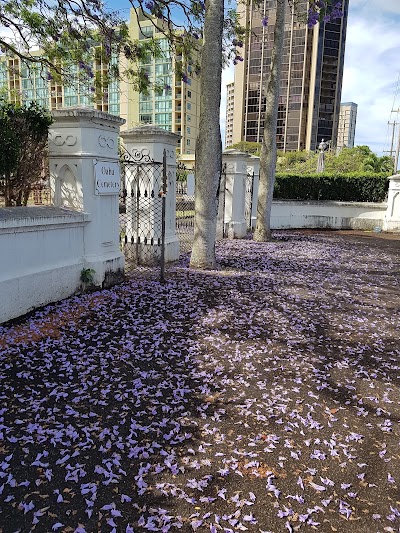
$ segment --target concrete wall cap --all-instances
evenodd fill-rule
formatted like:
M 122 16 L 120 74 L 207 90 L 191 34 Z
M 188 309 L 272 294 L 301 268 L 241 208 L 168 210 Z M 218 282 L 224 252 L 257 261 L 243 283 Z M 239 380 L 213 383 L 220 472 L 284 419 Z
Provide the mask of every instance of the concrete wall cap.
M 58 109 L 52 111 L 52 115 L 56 121 L 64 119 L 69 121 L 79 119 L 84 120 L 95 119 L 108 122 L 117 125 L 121 125 L 125 123 L 125 119 L 115 115 L 100 111 L 88 106 L 76 106 L 74 107 L 70 107 Z
M 143 125 L 121 132 L 120 135 L 123 139 L 130 140 L 139 138 L 142 142 L 145 138 L 157 136 L 160 137 L 167 138 L 176 142 L 180 140 L 181 136 L 154 125 Z
M 44 206 L 30 206 L 28 207 L 22 206 L 16 207 L 5 207 L 0 209 L 0 220 L 15 219 L 38 219 L 43 218 L 66 217 L 74 217 L 81 216 L 84 214 L 78 211 L 62 207 Z
M 226 149 L 228 150 L 224 150 L 222 154 L 224 158 L 226 156 L 231 157 L 244 158 L 248 158 L 250 157 L 248 153 L 247 152 L 243 152 L 235 149 Z

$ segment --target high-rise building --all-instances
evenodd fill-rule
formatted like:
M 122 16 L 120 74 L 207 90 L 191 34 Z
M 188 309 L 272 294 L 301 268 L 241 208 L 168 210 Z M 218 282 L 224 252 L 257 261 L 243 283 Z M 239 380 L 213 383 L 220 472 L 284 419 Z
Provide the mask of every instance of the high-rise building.
M 339 150 L 345 147 L 350 148 L 354 147 L 355 135 L 357 112 L 358 107 L 356 103 L 352 102 L 344 102 L 346 103 L 341 103 L 340 108 L 339 120 L 338 124 L 337 149 Z
M 131 13 L 129 29 L 132 39 L 142 40 L 153 37 L 158 40 L 162 53 L 159 57 L 150 57 L 141 66 L 147 73 L 150 83 L 156 83 L 160 90 L 150 89 L 148 94 L 137 92 L 127 79 L 118 80 L 109 75 L 109 70 L 113 63 L 120 62 L 122 71 L 127 60 L 115 56 L 111 57 L 111 63 L 106 61 L 100 47 L 96 48 L 92 66 L 93 78 L 83 84 L 78 75 L 79 64 L 70 68 L 68 84 L 52 78 L 47 69 L 39 64 L 24 63 L 20 58 L 0 54 L 0 94 L 6 95 L 9 101 L 19 103 L 29 103 L 33 101 L 50 110 L 80 105 L 88 106 L 123 117 L 127 121 L 121 129 L 129 129 L 140 124 L 152 124 L 181 135 L 179 153 L 194 154 L 198 130 L 200 99 L 199 89 L 200 81 L 198 76 L 193 76 L 192 65 L 182 65 L 186 74 L 184 82 L 178 74 L 175 67 L 176 61 L 182 62 L 182 57 L 171 56 L 167 40 L 163 34 L 157 31 L 149 19 L 144 17 L 137 19 L 136 14 Z M 102 89 L 97 91 L 96 86 Z
M 234 83 L 232 82 L 226 85 L 227 90 L 226 111 L 225 134 L 225 148 L 227 148 L 233 144 L 233 130 L 234 108 Z
M 282 76 L 280 89 L 277 134 L 277 150 L 315 150 L 322 139 L 336 145 L 342 82 L 348 7 L 348 0 L 343 0 L 344 17 L 331 22 L 318 24 L 312 28 L 308 28 L 306 23 L 289 9 L 286 16 Z M 233 142 L 246 141 L 261 142 L 263 132 L 266 95 L 273 44 L 273 36 L 276 17 L 276 0 L 265 0 L 261 5 L 252 0 L 248 8 L 243 8 L 241 15 L 241 24 L 250 29 L 244 47 L 244 60 L 235 66 L 235 101 L 233 135 Z M 296 3 L 296 12 L 306 14 L 308 5 L 307 1 L 301 0 Z M 269 18 L 268 25 L 264 27 L 261 21 L 266 14 Z
M 185 61 L 181 56 L 171 56 L 167 40 L 163 34 L 156 29 L 147 17 L 139 17 L 139 24 L 133 9 L 131 12 L 129 29 L 131 37 L 135 40 L 141 40 L 153 37 L 157 39 L 163 52 L 161 57 L 156 58 L 149 56 L 148 62 L 141 65 L 145 70 L 151 83 L 154 82 L 163 87 L 160 91 L 150 89 L 149 94 L 138 93 L 131 85 L 127 85 L 127 120 L 126 129 L 141 124 L 154 124 L 181 136 L 180 153 L 194 154 L 199 122 L 200 108 L 200 78 L 194 75 L 192 65 L 182 63 L 181 67 L 187 75 L 183 82 L 175 63 Z
M 58 78 L 53 78 L 47 68 L 39 64 L 25 62 L 16 56 L 0 55 L 0 92 L 7 96 L 8 100 L 15 103 L 26 103 L 35 102 L 39 105 L 48 109 L 55 109 L 80 105 L 91 106 L 99 110 L 118 115 L 120 114 L 120 82 L 116 79 L 108 81 L 106 85 L 101 84 L 102 90 L 96 91 L 95 84 L 108 79 L 109 66 L 118 62 L 118 57 L 114 55 L 107 64 L 99 46 L 95 50 L 93 62 L 91 66 L 93 73 L 93 81 L 82 82 L 78 74 L 79 66 L 75 64 L 69 68 L 69 82 L 64 84 Z M 32 52 L 33 56 L 40 56 L 40 52 Z

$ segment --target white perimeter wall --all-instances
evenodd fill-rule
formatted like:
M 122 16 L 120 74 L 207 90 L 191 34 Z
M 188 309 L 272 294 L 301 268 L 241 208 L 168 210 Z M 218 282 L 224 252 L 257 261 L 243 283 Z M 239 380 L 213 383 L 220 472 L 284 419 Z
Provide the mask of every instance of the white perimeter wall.
M 271 229 L 293 229 L 297 228 L 324 229 L 344 229 L 373 230 L 378 227 L 382 229 L 387 209 L 387 203 L 361 203 L 326 201 L 302 201 L 286 200 L 278 201 L 273 201 L 271 216 Z M 252 225 L 255 226 L 255 212 L 253 212 Z
M 66 298 L 81 288 L 80 273 L 84 265 L 84 227 L 89 221 L 89 215 L 63 208 L 47 207 L 14 207 L 0 209 L 0 323 L 21 315 L 39 306 Z

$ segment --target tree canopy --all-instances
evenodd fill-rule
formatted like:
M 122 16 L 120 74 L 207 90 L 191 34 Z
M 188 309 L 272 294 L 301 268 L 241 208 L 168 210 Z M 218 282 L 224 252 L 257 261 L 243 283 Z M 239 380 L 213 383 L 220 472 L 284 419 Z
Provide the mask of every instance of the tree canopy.
M 0 141 L 2 148 L 0 152 L 0 190 L 5 197 L 5 206 L 26 205 L 32 186 L 38 182 L 44 177 L 45 167 L 44 163 L 47 153 L 48 132 L 52 119 L 46 110 L 32 103 L 28 106 L 23 106 L 2 102 L 0 106 Z
M 259 156 L 260 154 L 261 147 L 261 143 L 245 141 L 241 141 L 237 143 L 236 143 L 229 147 L 229 148 L 234 149 L 254 155 Z
M 394 170 L 393 160 L 388 156 L 379 157 L 367 146 L 359 146 L 352 148 L 344 148 L 337 154 L 333 151 L 325 153 L 325 172 L 338 172 L 344 174 L 356 172 L 367 172 L 388 173 L 389 176 Z M 303 175 L 316 172 L 317 167 L 318 153 L 303 151 L 297 152 L 279 152 L 277 160 L 277 171 L 296 173 Z

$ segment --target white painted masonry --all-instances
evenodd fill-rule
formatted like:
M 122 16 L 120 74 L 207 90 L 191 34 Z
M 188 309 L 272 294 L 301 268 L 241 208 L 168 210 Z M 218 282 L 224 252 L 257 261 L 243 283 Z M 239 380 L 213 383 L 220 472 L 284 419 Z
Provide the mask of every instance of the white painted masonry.
M 176 149 L 180 136 L 153 125 L 144 125 L 122 132 L 121 136 L 126 150 L 133 161 L 146 163 L 151 161 L 162 163 L 164 151 L 166 151 L 167 177 L 166 209 L 165 216 L 165 261 L 170 262 L 179 259 L 179 240 L 176 234 Z M 135 207 L 129 205 L 130 197 L 130 185 L 133 181 L 128 173 L 133 171 L 126 165 L 127 179 L 127 212 L 133 216 L 127 223 L 126 232 L 129 243 L 131 236 L 136 237 L 137 227 L 134 218 Z M 141 244 L 142 247 L 147 247 L 146 253 L 143 253 L 142 259 L 152 263 L 159 257 L 161 250 L 159 245 Z M 159 169 L 146 164 L 146 171 L 154 173 L 153 177 L 154 183 L 153 189 L 161 191 L 162 185 Z M 153 238 L 156 242 L 161 235 L 156 234 L 158 229 L 154 223 L 147 228 L 140 229 L 145 230 L 149 241 Z M 154 217 L 156 209 L 152 206 L 152 200 L 148 199 L 143 209 L 152 210 Z M 153 201 L 153 203 L 159 201 L 158 195 Z M 151 253 L 147 253 L 151 245 L 153 249 Z
M 65 298 L 76 292 L 80 285 L 80 273 L 84 265 L 84 229 L 90 222 L 90 215 L 64 208 L 42 207 L 14 207 L 0 209 L 0 323 L 23 314 L 39 306 Z
M 122 119 L 88 108 L 80 107 L 53 111 L 54 120 L 49 137 L 49 154 L 53 207 L 16 207 L 0 209 L 0 323 L 14 318 L 42 305 L 68 297 L 81 288 L 80 273 L 83 268 L 94 270 L 93 285 L 101 287 L 109 286 L 123 278 L 124 258 L 119 249 L 119 209 L 118 192 L 115 182 L 119 177 L 118 134 Z M 106 186 L 106 178 L 100 186 L 100 194 L 96 194 L 95 166 L 100 161 L 109 177 L 114 172 L 113 187 Z
M 279 229 L 299 229 L 303 228 L 314 229 L 339 229 L 371 230 L 382 229 L 387 208 L 386 203 L 364 203 L 329 201 L 307 201 L 285 200 L 274 200 L 272 204 L 271 221 L 271 228 L 276 230 Z M 255 217 L 252 221 L 253 226 L 255 226 Z
M 390 178 L 388 197 L 388 206 L 383 225 L 383 229 L 386 231 L 400 231 L 400 174 L 396 174 Z
M 98 189 L 95 170 L 98 166 L 113 168 L 115 173 L 119 167 L 118 140 L 120 126 L 125 122 L 121 118 L 86 107 L 78 107 L 57 110 L 53 111 L 54 122 L 49 135 L 49 161 L 52 192 L 55 206 L 75 208 L 91 215 L 91 223 L 84 228 L 84 256 L 85 268 L 94 269 L 93 283 L 97 286 L 104 286 L 116 275 L 123 273 L 124 259 L 119 247 L 119 189 L 110 189 L 109 194 L 98 194 Z M 115 177 L 119 182 L 119 174 Z
M 247 166 L 250 156 L 246 153 L 233 149 L 228 149 L 223 152 L 222 160 L 226 167 L 225 198 L 225 215 L 224 220 L 227 231 L 228 238 L 241 238 L 245 236 L 247 231 L 245 216 L 245 190 L 247 171 Z

